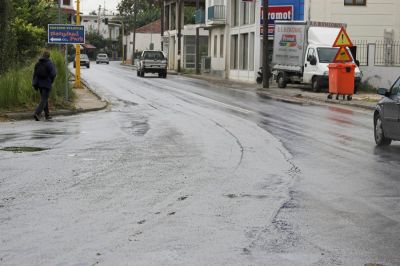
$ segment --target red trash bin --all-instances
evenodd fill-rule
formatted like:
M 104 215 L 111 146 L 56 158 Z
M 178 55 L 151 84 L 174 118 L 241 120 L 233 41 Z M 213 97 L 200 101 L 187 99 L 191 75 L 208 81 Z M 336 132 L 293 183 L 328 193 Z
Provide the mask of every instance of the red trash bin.
M 346 99 L 351 100 L 354 93 L 354 83 L 355 71 L 356 65 L 352 63 L 337 63 L 328 65 L 329 71 L 329 93 L 328 98 L 331 99 L 333 94 L 337 94 L 336 99 L 339 100 L 339 95 L 343 95 L 343 100 L 346 94 L 348 98 Z

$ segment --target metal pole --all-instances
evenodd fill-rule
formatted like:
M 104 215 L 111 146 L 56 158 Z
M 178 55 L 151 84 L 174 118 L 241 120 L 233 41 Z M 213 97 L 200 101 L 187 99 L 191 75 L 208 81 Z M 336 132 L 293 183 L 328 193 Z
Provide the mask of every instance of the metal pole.
M 165 16 L 165 1 L 163 0 L 161 2 L 161 51 L 164 51 L 164 27 L 165 25 L 164 26 L 165 20 L 164 22 Z
M 61 24 L 61 0 L 58 0 L 58 24 Z M 62 45 L 60 44 L 59 44 L 59 49 L 60 53 L 62 49 Z
M 268 34 L 268 9 L 269 5 L 268 0 L 263 0 L 263 88 L 269 88 L 269 75 L 270 71 L 269 66 L 269 55 Z
M 81 88 L 80 69 L 80 44 L 76 44 L 75 48 L 76 48 L 75 60 L 76 64 L 75 77 L 75 87 L 77 88 Z M 77 18 L 76 25 L 80 25 L 80 0 L 77 0 Z
M 67 102 L 69 99 L 69 88 L 68 79 L 69 81 L 68 76 L 69 76 L 68 65 L 68 44 L 65 44 L 65 63 L 66 69 L 65 92 L 65 98 Z
M 123 20 L 121 20 L 122 28 L 122 35 L 121 39 L 122 45 L 122 64 L 125 64 L 125 60 L 124 56 L 125 58 L 124 43 L 124 24 Z
M 133 31 L 133 37 L 132 42 L 133 40 L 132 53 L 132 65 L 134 65 L 135 54 L 136 46 L 136 31 L 137 21 L 138 4 L 138 0 L 135 0 L 134 5 L 134 10 L 133 24 L 134 22 Z
M 195 62 L 196 60 L 196 65 L 195 70 L 196 68 L 196 74 L 200 74 L 200 49 L 199 51 L 200 43 L 199 28 L 197 24 L 196 29 L 196 57 Z M 199 14 L 200 9 L 200 5 L 199 0 L 196 0 L 196 14 Z
M 181 72 L 181 32 L 182 14 L 182 0 L 178 0 L 178 64 L 177 71 L 178 73 Z

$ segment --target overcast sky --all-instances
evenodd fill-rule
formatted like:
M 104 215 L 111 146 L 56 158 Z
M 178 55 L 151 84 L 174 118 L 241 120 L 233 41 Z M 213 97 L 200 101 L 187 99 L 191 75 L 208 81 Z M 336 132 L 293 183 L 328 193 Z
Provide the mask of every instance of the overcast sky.
M 95 10 L 97 14 L 99 7 L 100 4 L 103 9 L 105 5 L 105 7 L 107 10 L 112 12 L 117 13 L 117 6 L 120 1 L 121 0 L 80 0 L 81 12 L 85 14 L 87 14 L 92 11 Z M 75 4 L 75 9 L 76 7 L 76 3 L 74 0 Z

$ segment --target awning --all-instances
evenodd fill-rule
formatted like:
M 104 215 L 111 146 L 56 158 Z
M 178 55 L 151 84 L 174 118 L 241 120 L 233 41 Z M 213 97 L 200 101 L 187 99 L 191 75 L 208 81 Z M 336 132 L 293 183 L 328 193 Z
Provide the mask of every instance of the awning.
M 70 14 L 75 15 L 76 14 L 76 10 L 72 9 L 65 8 L 61 8 L 62 12 L 66 14 Z
M 96 47 L 90 44 L 81 44 L 81 46 L 85 49 L 96 49 Z

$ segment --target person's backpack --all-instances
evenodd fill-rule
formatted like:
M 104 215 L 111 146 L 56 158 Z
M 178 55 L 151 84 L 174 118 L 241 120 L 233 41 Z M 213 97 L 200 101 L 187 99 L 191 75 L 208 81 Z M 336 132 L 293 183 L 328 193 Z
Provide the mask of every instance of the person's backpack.
M 44 79 L 48 78 L 49 74 L 47 63 L 42 61 L 39 61 L 35 66 L 35 75 L 40 79 Z

